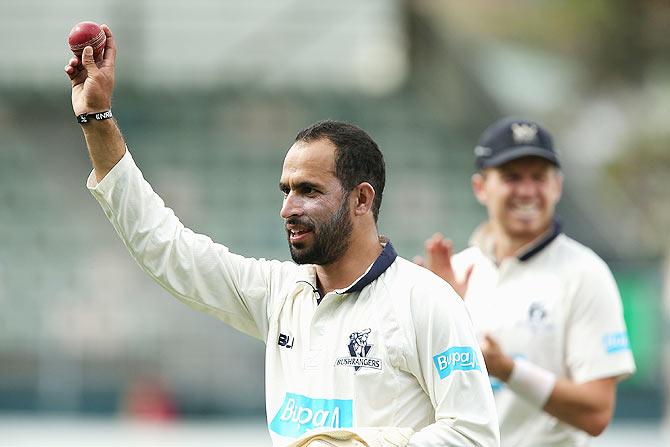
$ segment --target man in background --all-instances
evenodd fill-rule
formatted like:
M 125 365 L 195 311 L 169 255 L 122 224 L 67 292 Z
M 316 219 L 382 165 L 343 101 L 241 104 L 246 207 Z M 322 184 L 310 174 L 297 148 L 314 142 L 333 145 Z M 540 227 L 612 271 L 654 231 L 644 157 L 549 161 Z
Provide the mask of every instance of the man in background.
M 186 228 L 142 177 L 111 114 L 116 49 L 111 31 L 103 25 L 107 40 L 103 62 L 96 66 L 91 47 L 84 48 L 83 61 L 73 57 L 65 68 L 72 85 L 72 106 L 84 133 L 93 168 L 87 184 L 135 260 L 155 280 L 178 299 L 195 309 L 211 314 L 235 328 L 266 343 L 266 408 L 269 428 L 274 445 L 354 445 L 358 438 L 375 447 L 499 446 L 499 437 L 494 404 L 482 356 L 464 304 L 445 282 L 429 272 L 397 256 L 390 241 L 379 237 L 377 223 L 385 181 L 384 159 L 376 143 L 359 127 L 335 121 L 318 122 L 300 132 L 286 155 L 278 187 L 283 197 L 281 212 L 293 262 L 257 260 L 230 253 L 228 248 Z M 244 209 L 230 208 L 231 217 L 243 225 L 247 217 Z
M 508 118 L 496 122 L 483 133 L 475 150 L 477 171 L 471 179 L 475 197 L 487 210 L 489 219 L 474 231 L 470 247 L 452 258 L 453 244 L 438 233 L 426 240 L 426 259 L 418 261 L 450 283 L 463 298 L 473 318 L 492 383 L 499 416 L 502 446 L 585 446 L 590 436 L 597 436 L 606 428 L 614 412 L 617 382 L 635 372 L 634 362 L 629 346 L 619 293 L 609 268 L 594 252 L 564 234 L 555 216 L 555 207 L 561 196 L 563 179 L 551 136 L 542 126 L 529 120 Z

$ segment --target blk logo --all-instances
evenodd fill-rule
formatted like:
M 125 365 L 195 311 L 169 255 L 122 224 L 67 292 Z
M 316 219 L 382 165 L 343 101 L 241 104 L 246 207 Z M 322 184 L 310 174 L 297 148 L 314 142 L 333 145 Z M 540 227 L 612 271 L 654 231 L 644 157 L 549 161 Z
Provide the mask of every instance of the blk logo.
M 286 348 L 290 349 L 294 346 L 295 337 L 291 337 L 291 336 L 280 333 L 279 336 L 278 341 L 278 345 Z

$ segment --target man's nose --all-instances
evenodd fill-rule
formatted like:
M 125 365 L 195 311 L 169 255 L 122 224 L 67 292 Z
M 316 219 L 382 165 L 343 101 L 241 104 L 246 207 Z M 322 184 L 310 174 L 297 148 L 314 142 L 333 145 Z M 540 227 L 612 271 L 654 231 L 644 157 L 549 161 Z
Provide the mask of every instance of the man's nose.
M 529 196 L 534 194 L 536 189 L 536 184 L 533 179 L 529 178 L 523 178 L 517 185 L 517 191 L 519 194 Z
M 280 216 L 285 219 L 294 216 L 300 216 L 302 213 L 302 208 L 300 198 L 296 196 L 293 192 L 289 192 L 284 198 L 282 206 L 280 212 Z

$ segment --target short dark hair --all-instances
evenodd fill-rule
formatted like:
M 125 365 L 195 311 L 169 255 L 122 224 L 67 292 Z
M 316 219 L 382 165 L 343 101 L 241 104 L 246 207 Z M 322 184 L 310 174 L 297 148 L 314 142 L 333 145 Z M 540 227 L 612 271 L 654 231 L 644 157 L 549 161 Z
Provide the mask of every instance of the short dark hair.
M 377 222 L 379 211 L 381 206 L 383 191 L 385 184 L 385 164 L 383 155 L 375 141 L 362 129 L 355 125 L 332 120 L 325 120 L 317 122 L 302 130 L 297 134 L 295 141 L 311 142 L 323 139 L 330 141 L 335 147 L 335 174 L 341 184 L 344 191 L 350 193 L 359 183 L 368 182 L 374 188 L 375 196 L 372 206 L 373 218 Z

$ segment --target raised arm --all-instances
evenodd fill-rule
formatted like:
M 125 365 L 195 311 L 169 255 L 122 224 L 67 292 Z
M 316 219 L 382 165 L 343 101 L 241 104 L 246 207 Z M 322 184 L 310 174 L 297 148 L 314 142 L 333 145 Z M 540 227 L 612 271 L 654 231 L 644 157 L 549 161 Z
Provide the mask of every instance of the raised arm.
M 72 104 L 75 117 L 84 114 L 103 112 L 111 110 L 111 103 L 114 86 L 115 72 L 116 47 L 114 38 L 111 31 L 107 25 L 101 26 L 106 35 L 106 44 L 102 61 L 97 64 L 94 60 L 92 47 L 86 47 L 83 51 L 82 60 L 75 56 L 69 61 L 64 70 L 71 82 L 72 90 Z M 113 119 L 100 120 L 91 120 L 86 123 L 81 124 L 96 177 L 99 182 L 115 166 L 125 153 L 125 145 L 121 132 Z
M 87 185 L 133 257 L 147 274 L 178 299 L 191 307 L 215 316 L 242 332 L 264 340 L 268 330 L 268 316 L 271 297 L 281 286 L 281 279 L 291 272 L 291 265 L 274 261 L 257 260 L 230 253 L 227 247 L 213 242 L 209 237 L 196 233 L 185 227 L 146 181 L 127 150 L 121 132 L 113 119 L 93 119 L 81 124 L 95 174 L 89 178 Z M 106 25 L 101 25 L 107 37 L 103 60 L 95 64 L 92 47 L 85 47 L 81 60 L 74 56 L 64 68 L 71 82 L 73 111 L 75 115 L 102 113 L 110 110 L 114 84 L 116 48 L 112 33 Z

